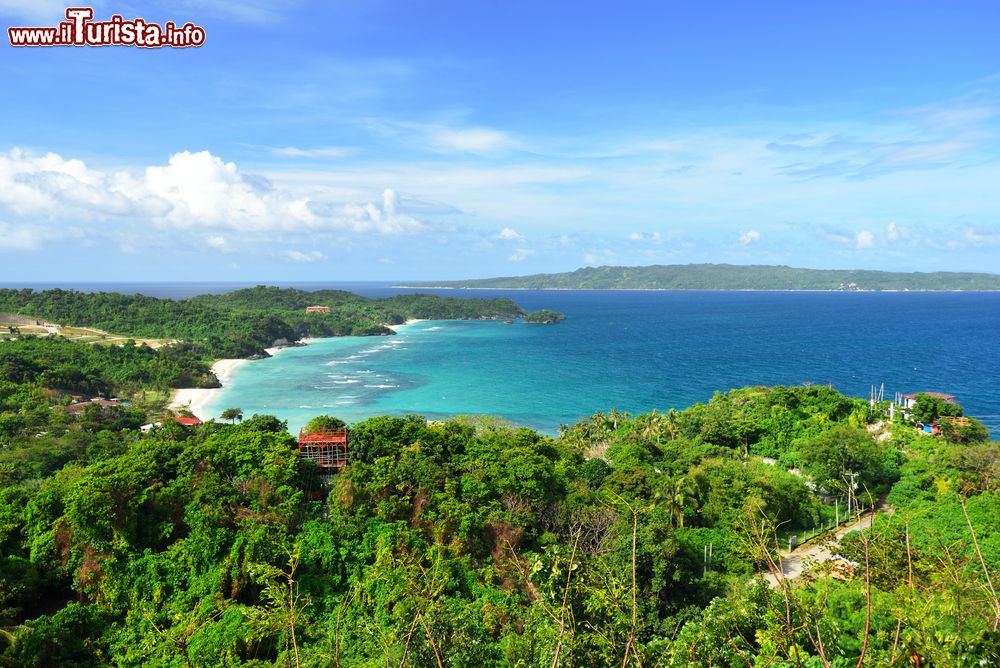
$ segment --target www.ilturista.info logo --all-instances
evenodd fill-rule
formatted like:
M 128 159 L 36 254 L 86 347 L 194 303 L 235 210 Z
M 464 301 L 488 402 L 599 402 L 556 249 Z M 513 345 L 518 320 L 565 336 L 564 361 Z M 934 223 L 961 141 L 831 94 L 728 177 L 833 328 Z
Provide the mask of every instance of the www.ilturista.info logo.
M 94 46 L 134 46 L 146 48 L 170 47 L 175 48 L 198 47 L 205 43 L 206 36 L 205 29 L 189 22 L 180 27 L 170 21 L 163 25 L 148 23 L 142 18 L 126 20 L 120 15 L 114 15 L 107 21 L 93 21 L 94 12 L 92 8 L 75 7 L 65 9 L 66 20 L 53 27 L 9 27 L 8 32 L 10 44 L 15 47 Z

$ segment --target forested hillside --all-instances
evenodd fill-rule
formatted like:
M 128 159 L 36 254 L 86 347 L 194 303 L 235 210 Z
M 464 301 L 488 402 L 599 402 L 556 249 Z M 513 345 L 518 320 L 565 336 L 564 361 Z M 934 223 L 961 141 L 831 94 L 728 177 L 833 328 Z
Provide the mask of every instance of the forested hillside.
M 422 282 L 410 285 L 417 287 L 447 287 L 456 288 L 609 290 L 626 289 L 687 290 L 907 290 L 1000 290 L 1000 275 L 962 272 L 894 272 L 859 270 L 823 270 L 761 265 L 689 264 L 628 267 L 607 266 L 582 268 L 572 272 L 454 281 Z
M 135 430 L 137 415 L 100 413 L 75 418 L 43 406 L 71 344 L 33 341 L 3 359 L 0 396 L 8 430 L 0 432 L 0 665 L 9 666 L 708 666 L 980 666 L 1000 662 L 1000 606 L 990 580 L 1000 566 L 999 451 L 983 434 L 924 437 L 904 421 L 870 432 L 881 410 L 823 387 L 755 387 L 723 393 L 685 410 L 632 416 L 613 411 L 588 417 L 551 438 L 485 418 L 429 423 L 419 417 L 377 417 L 352 426 L 349 463 L 324 490 L 313 468 L 298 463 L 295 440 L 273 416 L 254 416 L 239 424 L 165 425 L 145 435 Z M 819 573 L 770 588 L 760 576 L 790 535 L 829 525 L 844 500 L 846 470 L 858 474 L 856 497 L 873 506 L 885 492 L 894 512 L 878 514 L 872 530 L 850 535 L 841 548 L 855 566 L 836 578 Z M 135 383 L 133 357 L 159 364 L 157 353 L 120 349 L 121 358 L 90 359 L 90 383 Z M 161 378 L 142 382 L 170 383 L 167 366 Z
M 414 294 L 381 299 L 370 299 L 344 291 L 328 290 L 310 292 L 294 289 L 258 286 L 221 295 L 205 295 L 183 300 L 159 299 L 147 296 L 112 293 L 88 293 L 58 289 L 44 291 L 0 289 L 0 312 L 51 320 L 60 324 L 97 327 L 119 335 L 172 338 L 199 343 L 214 357 L 244 357 L 261 353 L 277 341 L 293 342 L 305 337 L 392 334 L 386 325 L 401 323 L 410 318 L 430 319 L 512 318 L 522 314 L 522 310 L 509 299 L 473 300 Z M 330 313 L 305 313 L 305 308 L 312 305 L 328 306 Z

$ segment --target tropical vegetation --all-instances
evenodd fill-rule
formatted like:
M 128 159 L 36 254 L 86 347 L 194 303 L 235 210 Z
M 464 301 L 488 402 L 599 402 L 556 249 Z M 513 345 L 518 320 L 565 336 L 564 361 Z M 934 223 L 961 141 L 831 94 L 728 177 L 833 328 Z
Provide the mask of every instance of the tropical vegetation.
M 197 343 L 215 358 L 263 355 L 266 347 L 293 343 L 305 337 L 323 337 L 347 335 L 392 335 L 389 325 L 401 324 L 409 319 L 445 319 L 512 318 L 523 314 L 522 309 L 509 299 L 460 299 L 421 294 L 408 294 L 379 299 L 371 299 L 340 290 L 303 291 L 298 289 L 257 286 L 220 295 L 203 295 L 183 300 L 161 299 L 137 294 L 93 293 L 56 289 L 42 291 L 0 289 L 0 312 L 22 317 L 27 316 L 66 325 L 96 327 L 119 335 L 172 338 Z M 308 306 L 324 306 L 329 312 L 305 312 Z
M 613 266 L 585 267 L 571 272 L 538 274 L 523 276 L 416 283 L 412 287 L 517 289 L 624 290 L 648 289 L 661 290 L 836 290 L 840 291 L 883 290 L 957 291 L 968 290 L 1000 290 L 1000 275 L 966 272 L 892 272 L 865 270 L 822 270 L 764 265 L 688 264 L 684 265 L 659 265 L 632 267 Z
M 137 428 L 157 409 L 140 401 L 177 381 L 178 373 L 204 372 L 195 352 L 90 346 L 49 338 L 0 343 L 0 665 L 5 666 L 889 666 L 980 666 L 1000 663 L 1000 602 L 993 586 L 1000 563 L 1000 446 L 981 438 L 965 442 L 923 434 L 900 412 L 888 423 L 883 408 L 824 387 L 750 387 L 719 394 L 690 408 L 632 416 L 616 410 L 595 414 L 550 437 L 491 418 L 458 418 L 433 424 L 418 416 L 372 418 L 349 427 L 350 463 L 330 478 L 298 458 L 296 442 L 279 419 L 232 409 L 225 421 L 190 427 L 167 422 L 144 433 Z M 785 577 L 777 561 L 788 536 L 830 526 L 847 490 L 853 473 L 855 507 L 875 508 L 840 543 L 841 557 L 797 578 Z M 131 388 L 136 402 L 68 414 L 69 391 Z M 344 427 L 335 416 L 318 416 L 306 429 Z

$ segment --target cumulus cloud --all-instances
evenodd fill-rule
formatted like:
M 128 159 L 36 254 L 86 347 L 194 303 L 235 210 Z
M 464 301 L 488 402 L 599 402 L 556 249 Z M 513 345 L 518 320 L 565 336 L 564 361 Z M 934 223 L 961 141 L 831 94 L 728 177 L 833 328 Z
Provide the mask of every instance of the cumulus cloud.
M 383 192 L 381 207 L 371 202 L 350 204 L 339 207 L 331 212 L 330 219 L 334 226 L 360 233 L 376 233 L 388 235 L 399 235 L 414 234 L 427 229 L 424 224 L 412 217 L 400 211 L 398 194 L 392 189 L 387 188 Z
M 753 229 L 740 232 L 739 241 L 742 246 L 747 246 L 759 240 L 761 236 L 759 232 Z
M 494 236 L 495 239 L 513 241 L 524 241 L 524 236 L 512 228 L 508 227 L 505 227 Z
M 287 187 L 276 187 L 263 177 L 243 173 L 234 162 L 226 162 L 207 151 L 193 152 L 185 151 L 171 155 L 166 164 L 149 166 L 137 172 L 95 170 L 78 159 L 67 159 L 55 153 L 35 155 L 16 149 L 0 155 L 0 215 L 8 228 L 4 247 L 33 248 L 56 235 L 53 230 L 71 225 L 88 224 L 90 233 L 114 234 L 116 224 L 128 223 L 130 233 L 137 230 L 184 231 L 203 230 L 205 243 L 211 248 L 224 249 L 230 232 L 263 239 L 290 233 L 340 232 L 386 235 L 416 234 L 426 230 L 426 225 L 405 212 L 394 189 L 384 189 L 380 202 L 335 202 L 315 193 L 304 194 Z
M 517 248 L 508 256 L 507 260 L 514 262 L 521 262 L 535 254 L 535 250 L 524 248 Z
M 886 239 L 891 242 L 893 242 L 907 239 L 910 235 L 909 230 L 893 221 L 888 224 L 886 234 Z
M 861 230 L 855 234 L 855 245 L 857 249 L 863 249 L 872 247 L 875 241 L 875 237 L 873 233 L 867 230 Z

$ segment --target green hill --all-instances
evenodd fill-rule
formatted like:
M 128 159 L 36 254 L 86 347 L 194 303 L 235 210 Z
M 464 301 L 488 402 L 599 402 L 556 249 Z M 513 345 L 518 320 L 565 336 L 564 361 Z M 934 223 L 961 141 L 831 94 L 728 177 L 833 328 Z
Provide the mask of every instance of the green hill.
M 582 268 L 572 272 L 454 281 L 422 282 L 407 285 L 416 287 L 527 289 L 595 289 L 610 290 L 623 289 L 688 290 L 813 290 L 878 291 L 882 290 L 951 291 L 1000 290 L 1000 275 L 964 272 L 895 272 L 860 270 L 822 270 L 762 265 L 689 264 L 685 265 L 658 265 L 639 267 L 623 267 L 607 266 Z

